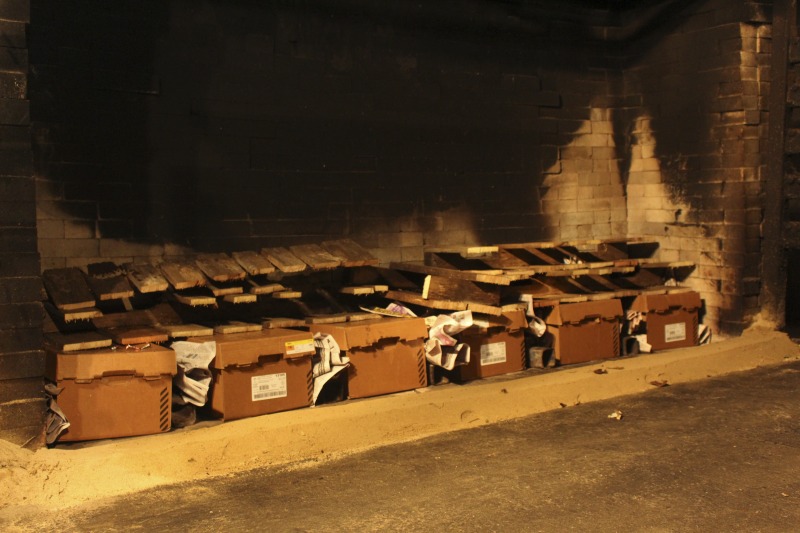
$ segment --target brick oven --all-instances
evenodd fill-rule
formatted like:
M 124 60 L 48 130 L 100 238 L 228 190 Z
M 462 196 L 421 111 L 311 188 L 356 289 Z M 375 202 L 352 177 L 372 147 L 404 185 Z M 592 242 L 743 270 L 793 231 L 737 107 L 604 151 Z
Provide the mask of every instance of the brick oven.
M 792 2 L 757 0 L 541 0 L 424 2 L 351 0 L 265 3 L 249 0 L 96 1 L 11 0 L 0 4 L 2 66 L 0 203 L 0 438 L 25 443 L 38 436 L 44 402 L 40 393 L 43 366 L 41 270 L 99 262 L 152 262 L 204 252 L 230 252 L 351 237 L 384 262 L 422 260 L 425 247 L 522 242 L 641 237 L 659 242 L 659 260 L 693 262 L 697 269 L 687 281 L 704 299 L 703 319 L 717 334 L 739 334 L 763 311 L 764 318 L 783 324 L 784 248 L 798 245 L 783 212 L 794 213 L 796 108 L 787 115 L 786 86 L 794 81 L 796 23 Z M 793 89 L 787 102 L 797 105 Z M 782 143 L 788 129 L 787 156 Z

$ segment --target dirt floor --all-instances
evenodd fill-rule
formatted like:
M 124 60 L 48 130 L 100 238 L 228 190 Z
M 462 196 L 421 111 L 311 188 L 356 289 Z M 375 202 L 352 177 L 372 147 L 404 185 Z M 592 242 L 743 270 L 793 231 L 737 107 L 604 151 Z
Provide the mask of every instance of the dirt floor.
M 655 388 L 639 394 L 570 407 L 518 419 L 378 448 L 334 461 L 260 469 L 233 475 L 157 488 L 8 523 L 6 530 L 126 531 L 136 529 L 171 531 L 202 530 L 257 531 L 636 531 L 796 531 L 800 518 L 800 406 L 795 397 L 800 384 L 800 361 L 690 383 Z
M 177 483 L 195 482 L 265 468 L 298 468 L 321 464 L 381 446 L 412 441 L 433 435 L 482 426 L 544 412 L 650 390 L 665 384 L 674 385 L 759 367 L 779 365 L 800 359 L 800 352 L 784 333 L 761 331 L 706 346 L 547 371 L 530 371 L 464 385 L 444 385 L 407 393 L 336 404 L 225 423 L 214 423 L 161 435 L 58 446 L 31 452 L 0 441 L 0 523 L 19 523 L 20 517 L 41 515 L 47 511 L 95 505 L 108 498 Z

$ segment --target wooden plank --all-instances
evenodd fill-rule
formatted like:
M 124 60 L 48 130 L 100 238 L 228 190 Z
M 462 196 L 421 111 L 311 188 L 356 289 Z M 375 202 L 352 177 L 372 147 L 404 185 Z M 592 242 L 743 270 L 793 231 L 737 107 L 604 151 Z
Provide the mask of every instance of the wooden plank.
M 59 314 L 61 320 L 66 323 L 81 321 L 86 321 L 98 318 L 103 316 L 103 314 L 98 308 L 87 308 L 83 309 L 79 309 L 63 311 L 55 309 Z
M 205 275 L 193 264 L 185 262 L 172 261 L 162 263 L 159 265 L 162 272 L 174 289 L 179 290 L 205 286 L 207 282 Z
M 414 292 L 420 290 L 422 286 L 421 282 L 417 284 L 403 273 L 396 270 L 385 268 L 374 268 L 374 272 L 378 274 L 383 280 L 387 282 L 390 288 Z
M 475 245 L 477 246 L 460 246 L 438 247 L 425 247 L 423 252 L 434 254 L 457 254 L 466 259 L 475 258 L 481 258 L 493 256 L 499 252 L 499 247 L 495 245 L 483 246 Z
M 471 270 L 481 271 L 493 269 L 488 263 L 495 256 L 486 256 L 478 258 L 467 258 L 456 252 L 424 252 L 424 264 L 434 267 L 464 271 Z
M 286 287 L 279 283 L 273 283 L 269 282 L 264 284 L 262 284 L 260 280 L 248 277 L 247 281 L 250 285 L 249 292 L 253 294 L 259 295 L 264 294 L 269 294 L 280 291 L 286 290 Z
M 270 262 L 282 272 L 288 273 L 301 272 L 307 269 L 307 265 L 301 260 L 295 256 L 292 252 L 285 248 L 281 247 L 263 248 L 261 252 Z
M 110 336 L 116 344 L 125 345 L 132 345 L 150 343 L 160 343 L 165 342 L 169 339 L 167 333 L 156 327 L 134 327 L 132 328 L 121 327 L 117 328 L 107 328 L 100 330 L 100 333 Z
M 288 328 L 294 328 L 306 326 L 305 318 L 274 317 L 263 319 L 263 329 Z
M 351 312 L 347 314 L 347 320 L 350 322 L 356 322 L 360 321 L 382 319 L 381 315 L 375 313 L 365 312 Z
M 429 275 L 426 278 L 422 293 L 422 297 L 427 300 L 452 300 L 476 303 L 494 306 L 499 306 L 500 302 L 500 286 L 496 285 L 488 285 L 465 280 L 447 278 Z
M 341 287 L 339 292 L 343 294 L 356 295 L 367 295 L 375 293 L 375 288 L 372 286 L 351 286 L 349 287 Z
M 112 337 L 94 331 L 90 332 L 84 332 L 67 334 L 53 333 L 44 333 L 45 345 L 49 348 L 61 352 L 68 352 L 93 349 L 97 348 L 110 347 L 113 343 Z
M 96 301 L 82 271 L 75 267 L 70 268 L 49 269 L 42 272 L 42 278 L 45 288 L 52 303 L 59 309 L 63 311 L 90 308 L 95 306 Z
M 259 324 L 235 321 L 232 321 L 227 323 L 214 326 L 214 332 L 217 334 L 229 334 L 253 332 L 257 332 L 263 330 L 263 325 Z
M 391 262 L 390 268 L 402 271 L 413 272 L 428 275 L 435 275 L 455 279 L 459 279 L 499 285 L 510 285 L 513 281 L 517 281 L 528 278 L 527 274 L 520 275 L 513 273 L 508 273 L 500 275 L 494 274 L 486 274 L 479 272 L 458 270 L 412 263 Z
M 319 245 L 316 244 L 292 245 L 289 248 L 292 253 L 314 270 L 324 270 L 336 268 L 341 264 L 341 260 L 328 252 Z
M 208 281 L 206 287 L 215 297 L 219 297 L 229 295 L 241 294 L 244 292 L 244 288 L 241 284 L 233 283 L 224 283 L 213 281 Z
M 204 274 L 210 279 L 219 283 L 241 280 L 245 278 L 246 273 L 234 259 L 223 253 L 218 253 L 214 254 L 201 254 L 196 257 L 195 263 Z
M 138 291 L 142 293 L 163 292 L 167 290 L 169 286 L 167 281 L 156 266 L 149 264 L 138 263 L 140 264 L 125 264 L 128 279 Z
M 234 304 L 255 303 L 259 297 L 256 294 L 248 293 L 246 294 L 230 294 L 223 296 L 223 301 Z
M 340 323 L 347 322 L 348 318 L 347 313 L 339 313 L 335 314 L 319 315 L 310 316 L 305 319 L 306 324 L 319 324 Z
M 239 252 L 234 252 L 231 254 L 234 260 L 245 270 L 247 274 L 253 276 L 269 274 L 275 272 L 276 268 L 268 260 L 264 255 L 254 251 L 241 251 Z
M 134 291 L 127 279 L 126 273 L 123 267 L 118 266 L 112 262 L 101 262 L 97 263 L 92 263 L 87 266 L 87 281 L 94 295 L 101 301 L 129 298 L 134 296 Z
M 182 304 L 194 307 L 205 306 L 216 306 L 217 302 L 215 296 L 193 291 L 184 291 L 182 292 L 177 292 L 171 293 L 175 300 Z
M 302 292 L 298 291 L 288 290 L 282 290 L 284 291 L 279 291 L 271 293 L 271 297 L 277 299 L 295 299 L 302 298 Z
M 497 316 L 501 315 L 503 311 L 502 307 L 492 306 L 477 303 L 446 300 L 439 300 L 423 299 L 421 295 L 407 292 L 390 290 L 386 293 L 386 297 L 390 299 L 434 309 L 458 311 L 465 310 Z
M 207 336 L 211 336 L 214 332 L 213 328 L 196 324 L 175 324 L 171 325 L 159 325 L 158 328 L 164 331 L 171 339 Z
M 130 311 L 114 313 L 106 313 L 99 317 L 92 320 L 93 324 L 98 328 L 148 326 L 167 324 L 179 324 L 182 320 L 175 310 L 167 302 L 162 302 L 146 309 L 135 309 Z
M 361 245 L 350 239 L 338 239 L 340 240 L 324 241 L 321 245 L 323 249 L 340 260 L 342 266 L 349 267 L 377 265 L 381 262 L 371 254 Z

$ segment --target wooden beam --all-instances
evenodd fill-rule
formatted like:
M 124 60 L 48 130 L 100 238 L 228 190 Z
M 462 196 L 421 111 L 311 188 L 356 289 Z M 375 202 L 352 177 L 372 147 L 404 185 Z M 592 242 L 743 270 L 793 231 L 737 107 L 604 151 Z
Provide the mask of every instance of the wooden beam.
M 427 300 L 452 300 L 469 302 L 493 306 L 499 306 L 500 300 L 500 285 L 490 285 L 459 279 L 455 279 L 429 275 L 426 278 L 422 293 L 422 297 Z
M 176 324 L 174 325 L 161 325 L 157 327 L 166 332 L 170 339 L 208 336 L 213 334 L 213 328 L 196 324 Z
M 223 297 L 223 301 L 234 304 L 255 303 L 257 300 L 257 295 L 252 293 L 248 293 L 246 294 L 228 294 Z
M 110 336 L 101 334 L 97 332 L 84 332 L 67 334 L 53 333 L 44 333 L 45 345 L 49 348 L 61 352 L 68 352 L 93 349 L 98 348 L 109 347 L 114 343 Z
M 506 273 L 499 275 L 495 273 L 489 274 L 473 271 L 458 270 L 449 268 L 443 268 L 413 263 L 392 262 L 389 267 L 396 270 L 419 273 L 426 275 L 436 275 L 442 277 L 500 285 L 510 285 L 513 281 L 517 281 L 528 278 L 528 274 L 519 275 L 512 273 L 510 274 Z
M 289 249 L 293 254 L 310 267 L 315 270 L 324 270 L 336 268 L 341 264 L 341 260 L 328 252 L 318 244 L 306 244 L 290 246 Z
M 87 266 L 87 281 L 94 295 L 101 301 L 129 298 L 134 296 L 134 291 L 127 279 L 127 275 L 123 267 L 118 266 L 112 262 L 101 262 L 97 263 L 92 263 Z
M 276 268 L 265 256 L 254 251 L 242 251 L 240 252 L 234 252 L 231 254 L 233 258 L 248 274 L 252 276 L 269 274 L 275 272 Z
M 282 272 L 288 273 L 301 272 L 307 269 L 307 265 L 301 260 L 295 256 L 292 252 L 285 248 L 281 247 L 263 248 L 261 252 L 266 258 Z
M 142 293 L 163 292 L 167 290 L 169 286 L 167 281 L 156 266 L 149 264 L 127 264 L 125 267 L 128 279 L 138 291 Z
M 433 309 L 458 311 L 465 310 L 497 316 L 501 315 L 504 309 L 501 307 L 469 302 L 445 300 L 439 300 L 425 299 L 419 294 L 410 293 L 405 291 L 393 291 L 391 290 L 386 293 L 387 298 L 399 301 Z
M 363 247 L 351 239 L 338 239 L 340 240 L 325 241 L 321 243 L 322 248 L 334 256 L 340 259 L 342 266 L 349 267 L 377 265 L 381 261 L 376 258 Z
M 162 272 L 174 289 L 179 290 L 205 286 L 207 282 L 205 275 L 194 265 L 186 262 L 172 261 L 162 263 L 159 265 Z
M 223 283 L 245 279 L 246 273 L 235 260 L 223 253 L 216 254 L 199 254 L 195 260 L 195 263 L 206 276 L 213 281 L 219 283 Z
M 59 309 L 63 311 L 82 309 L 94 307 L 96 303 L 95 297 L 89 287 L 82 271 L 74 266 L 70 268 L 49 269 L 42 272 L 42 279 L 46 290 L 53 304 Z

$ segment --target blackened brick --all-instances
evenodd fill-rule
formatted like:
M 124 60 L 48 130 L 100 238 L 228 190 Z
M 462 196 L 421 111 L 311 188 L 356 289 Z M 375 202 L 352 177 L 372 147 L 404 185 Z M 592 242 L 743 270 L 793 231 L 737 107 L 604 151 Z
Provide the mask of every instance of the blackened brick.
M 10 21 L 25 22 L 30 22 L 30 0 L 0 0 L 0 18 Z
M 0 251 L 0 278 L 33 276 L 38 275 L 40 270 L 38 254 L 34 251 L 26 253 L 21 251 Z
M 0 46 L 0 69 L 23 72 L 27 72 L 28 68 L 28 49 L 4 47 Z
M 0 278 L 0 304 L 15 304 L 41 301 L 45 298 L 45 294 L 41 279 L 38 277 Z
M 25 328 L 41 326 L 44 318 L 42 305 L 36 301 L 31 303 L 9 304 L 0 304 L 0 329 Z
M 13 357 L 18 352 L 32 352 L 42 349 L 43 338 L 41 328 L 37 327 L 35 328 L 29 328 L 0 331 L 0 375 L 7 378 L 18 377 L 32 377 L 40 374 L 19 375 L 17 376 L 11 375 L 11 369 L 7 369 L 9 373 L 5 373 L 3 367 L 3 363 L 9 363 L 9 357 Z
M 23 227 L 35 227 L 36 223 L 36 208 L 34 201 L 20 201 L 14 202 L 2 201 L 2 197 L 0 197 L 0 228 L 12 226 Z
M 44 398 L 43 383 L 41 378 L 34 377 L 32 378 L 24 378 L 18 379 L 0 380 L 0 404 L 17 400 L 39 398 Z
M 4 98 L 0 98 L 0 124 L 5 125 L 10 125 L 19 126 L 28 125 L 30 121 L 29 102 L 25 100 L 10 99 Z
M 27 401 L 20 401 L 4 404 L 0 404 L 0 427 L 7 430 L 22 427 L 29 427 L 35 420 L 42 424 L 46 407 L 46 399 L 43 397 L 35 399 L 30 399 Z

